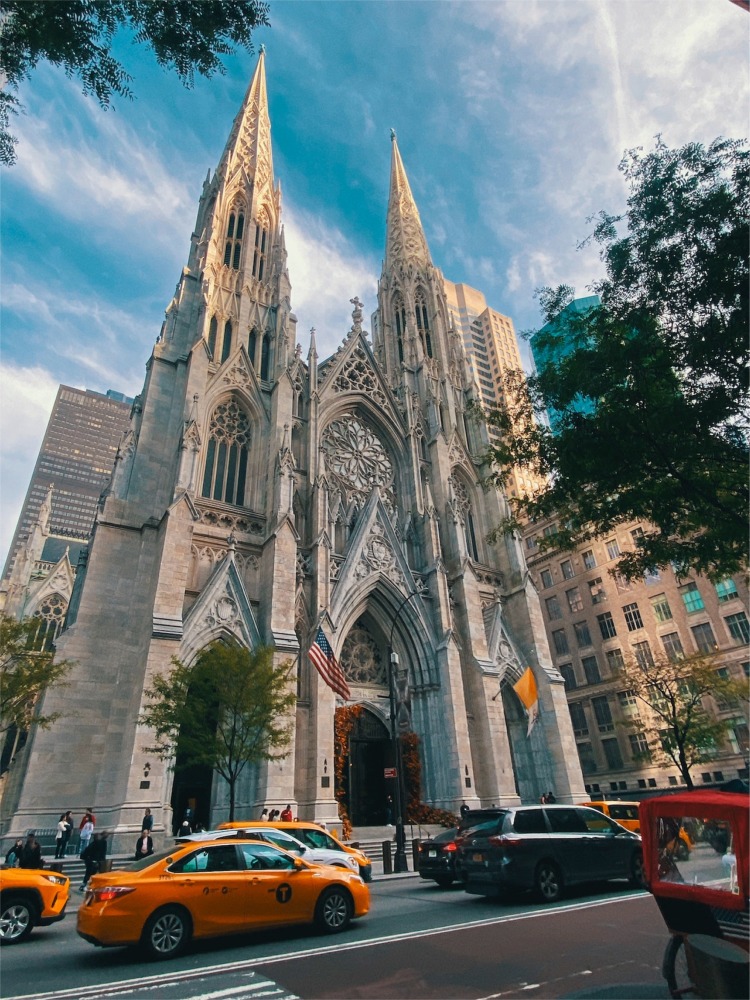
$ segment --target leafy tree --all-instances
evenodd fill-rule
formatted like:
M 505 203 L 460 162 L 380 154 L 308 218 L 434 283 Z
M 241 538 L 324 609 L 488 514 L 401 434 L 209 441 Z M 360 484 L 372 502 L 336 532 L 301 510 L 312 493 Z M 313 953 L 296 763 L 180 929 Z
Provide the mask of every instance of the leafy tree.
M 712 698 L 720 705 L 729 705 L 746 701 L 747 691 L 744 682 L 733 679 L 726 668 L 722 668 L 716 655 L 701 654 L 673 662 L 664 656 L 648 661 L 628 661 L 621 672 L 621 678 L 648 710 L 647 717 L 631 721 L 626 724 L 644 733 L 649 748 L 643 757 L 661 766 L 676 765 L 687 788 L 694 788 L 690 768 L 715 758 L 718 744 L 731 728 L 731 720 L 720 720 L 708 699 Z
M 616 570 L 629 579 L 671 562 L 718 579 L 740 571 L 748 562 L 748 314 L 750 222 L 750 153 L 744 143 L 718 138 L 706 148 L 696 142 L 672 151 L 659 139 L 653 151 L 631 150 L 619 166 L 629 188 L 626 212 L 619 217 L 601 213 L 591 239 L 599 245 L 607 276 L 592 286 L 602 304 L 587 311 L 562 310 L 572 300 L 571 288 L 544 289 L 539 293 L 546 324 L 534 339 L 551 359 L 527 380 L 519 371 L 508 378 L 505 405 L 490 416 L 503 432 L 503 442 L 492 450 L 499 482 L 506 482 L 510 467 L 527 465 L 540 476 L 549 476 L 548 485 L 532 497 L 511 498 L 514 519 L 498 527 L 500 532 L 514 530 L 523 519 L 558 518 L 561 531 L 541 545 L 571 549 L 626 522 L 641 521 L 645 533 L 636 551 L 624 554 Z M 544 422 L 543 413 L 552 413 L 553 426 Z
M 29 730 L 33 725 L 47 729 L 60 717 L 60 713 L 43 714 L 37 710 L 40 696 L 53 685 L 61 685 L 71 666 L 70 661 L 54 661 L 54 652 L 36 649 L 34 644 L 40 623 L 39 619 L 31 618 L 20 620 L 0 614 L 0 734 L 14 729 L 20 733 Z
M 207 766 L 218 772 L 228 784 L 230 799 L 229 820 L 234 820 L 236 783 L 246 765 L 285 758 L 291 738 L 289 711 L 296 703 L 296 694 L 289 690 L 289 663 L 274 665 L 272 648 L 249 649 L 217 642 L 204 649 L 190 668 L 174 657 L 172 671 L 166 676 L 157 676 L 145 694 L 150 703 L 139 719 L 154 732 L 154 744 L 143 749 L 171 763 L 178 770 L 198 765 Z
M 102 107 L 107 108 L 114 94 L 132 99 L 131 77 L 111 53 L 111 45 L 117 32 L 123 28 L 131 33 L 135 42 L 147 44 L 153 51 L 160 66 L 175 70 L 185 86 L 192 87 L 195 72 L 207 77 L 225 70 L 219 57 L 232 54 L 236 44 L 252 51 L 252 32 L 256 27 L 268 25 L 268 5 L 258 0 L 60 0 L 0 0 L 0 21 L 2 33 L 0 60 L 3 88 L 0 94 L 0 163 L 10 165 L 15 162 L 15 139 L 8 131 L 10 116 L 21 107 L 14 93 L 42 59 L 64 68 L 67 76 L 81 79 L 84 95 L 94 95 Z

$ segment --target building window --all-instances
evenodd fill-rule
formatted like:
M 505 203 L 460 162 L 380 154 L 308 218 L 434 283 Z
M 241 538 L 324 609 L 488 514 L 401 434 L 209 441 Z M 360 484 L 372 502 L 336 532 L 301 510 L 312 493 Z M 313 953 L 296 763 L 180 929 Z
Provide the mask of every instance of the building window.
M 578 613 L 583 611 L 583 601 L 578 586 L 566 591 L 566 597 L 570 611 L 574 613 Z
M 680 588 L 680 592 L 685 607 L 688 614 L 694 613 L 704 608 L 704 603 L 701 595 L 695 582 L 692 582 Z
M 738 699 L 732 695 L 728 694 L 722 694 L 714 693 L 714 698 L 716 702 L 717 706 L 720 711 L 725 711 L 739 707 Z M 721 667 L 715 671 L 719 681 L 727 681 L 731 680 L 731 675 L 727 667 Z
M 573 626 L 577 644 L 579 648 L 584 648 L 592 645 L 592 641 L 588 623 L 584 621 L 583 622 L 575 623 Z
M 624 658 L 622 652 L 619 648 L 606 651 L 607 663 L 609 670 L 612 675 L 618 674 L 624 667 Z
M 630 533 L 632 539 L 635 546 L 638 547 L 642 546 L 642 541 L 644 537 L 644 530 L 640 527 L 631 530 Z
M 619 769 L 623 768 L 624 764 L 619 744 L 617 738 L 609 738 L 602 740 L 602 745 L 607 763 L 608 769 Z
M 588 725 L 583 707 L 581 703 L 570 703 L 569 708 L 573 729 L 576 736 L 587 735 L 589 731 Z
M 582 556 L 583 562 L 585 569 L 589 570 L 596 567 L 596 561 L 593 550 L 588 550 L 584 552 L 583 551 Z
M 601 681 L 601 677 L 598 662 L 596 656 L 588 656 L 581 659 L 582 664 L 586 678 L 588 684 L 596 684 Z
M 654 585 L 661 582 L 661 574 L 656 568 L 646 570 L 644 577 L 644 581 L 646 585 Z
M 222 346 L 221 359 L 222 365 L 229 357 L 231 352 L 232 340 L 232 325 L 230 320 L 225 323 Z
M 601 635 L 604 640 L 616 636 L 616 628 L 611 612 L 606 612 L 601 614 L 597 615 L 597 621 L 599 625 Z
M 714 584 L 719 602 L 726 602 L 738 597 L 738 592 L 735 582 L 730 578 L 728 578 Z
M 232 211 L 229 217 L 225 242 L 224 258 L 223 262 L 225 266 L 230 266 L 235 270 L 239 270 L 241 255 L 242 239 L 244 228 L 244 213 Z
M 393 306 L 394 310 L 397 346 L 399 363 L 403 364 L 404 359 L 403 340 L 406 330 L 406 318 L 405 309 L 401 298 L 398 295 L 394 300 Z
M 652 609 L 655 619 L 659 622 L 663 623 L 672 619 L 672 612 L 665 594 L 660 594 L 651 598 Z
M 648 640 L 632 644 L 636 661 L 641 668 L 645 669 L 654 665 L 653 658 Z
M 567 637 L 564 629 L 553 631 L 552 636 L 556 652 L 559 655 L 564 655 L 569 653 L 569 647 Z
M 259 280 L 263 280 L 266 264 L 268 234 L 267 223 L 265 219 L 259 218 L 256 224 L 252 274 Z
M 577 744 L 577 748 L 582 772 L 585 775 L 597 772 L 597 767 L 593 752 L 593 748 L 590 742 Z
M 728 733 L 729 742 L 733 752 L 746 755 L 750 749 L 750 735 L 747 722 L 741 717 L 732 721 L 731 728 Z
M 661 640 L 667 657 L 671 662 L 676 662 L 684 658 L 684 652 L 678 632 L 674 632 L 661 636 Z
M 560 565 L 560 567 L 563 579 L 572 579 L 574 576 L 574 572 L 571 560 L 564 560 Z
M 531 535 L 526 537 L 526 546 L 528 550 L 533 551 L 538 547 L 536 537 L 535 535 Z
M 606 598 L 606 593 L 603 587 L 602 577 L 599 577 L 592 580 L 588 581 L 588 585 L 592 604 L 596 605 L 603 602 Z
M 735 614 L 725 617 L 725 621 L 731 636 L 736 643 L 746 645 L 750 642 L 750 627 L 748 623 L 748 618 L 744 612 L 740 612 Z
M 561 619 L 563 616 L 558 597 L 553 595 L 545 600 L 548 617 L 550 621 Z
M 630 581 L 620 573 L 616 572 L 612 574 L 614 579 L 616 588 L 619 593 L 623 593 L 632 590 L 632 585 Z
M 553 580 L 551 572 L 549 569 L 542 569 L 540 573 L 541 582 L 544 589 L 547 589 L 553 586 Z
M 216 350 L 217 328 L 217 320 L 214 315 L 211 319 L 209 326 L 208 342 L 208 346 L 212 359 L 215 355 Z
M 643 732 L 629 735 L 629 739 L 631 754 L 634 759 L 650 760 L 650 754 L 647 739 Z
M 213 412 L 210 423 L 202 490 L 202 496 L 239 506 L 243 505 L 244 498 L 250 440 L 250 424 L 247 416 L 235 400 L 231 399 L 218 405 Z
M 433 357 L 427 309 L 422 292 L 420 291 L 416 295 L 415 314 L 417 328 L 421 338 L 425 352 L 429 358 Z
M 271 343 L 269 334 L 265 333 L 262 340 L 261 349 L 261 365 L 260 376 L 261 380 L 266 381 L 269 379 L 270 369 L 270 355 Z
M 622 554 L 616 538 L 605 541 L 608 557 L 611 560 L 618 558 Z
M 714 634 L 710 623 L 706 622 L 690 627 L 693 634 L 697 650 L 702 653 L 706 654 L 710 654 L 718 648 Z
M 560 666 L 559 670 L 565 681 L 565 690 L 570 691 L 576 689 L 577 683 L 575 674 L 572 663 L 567 663 Z
M 643 622 L 636 602 L 623 607 L 623 612 L 628 630 L 630 632 L 643 628 Z

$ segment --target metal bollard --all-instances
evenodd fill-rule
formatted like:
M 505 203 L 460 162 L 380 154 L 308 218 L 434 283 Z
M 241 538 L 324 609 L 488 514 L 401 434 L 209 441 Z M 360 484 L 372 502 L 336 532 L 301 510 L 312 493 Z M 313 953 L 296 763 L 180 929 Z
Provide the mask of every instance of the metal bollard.
M 389 875 L 393 873 L 393 866 L 391 850 L 392 846 L 391 841 L 383 841 L 382 844 L 383 866 L 383 875 Z

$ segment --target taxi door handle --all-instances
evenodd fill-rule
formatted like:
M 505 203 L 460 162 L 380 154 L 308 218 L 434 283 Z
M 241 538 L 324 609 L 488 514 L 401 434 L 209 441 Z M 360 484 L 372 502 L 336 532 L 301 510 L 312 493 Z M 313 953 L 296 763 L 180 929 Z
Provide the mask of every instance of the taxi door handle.
M 196 884 L 196 880 L 188 878 L 183 880 L 182 879 L 181 885 L 187 886 L 191 886 L 195 884 Z

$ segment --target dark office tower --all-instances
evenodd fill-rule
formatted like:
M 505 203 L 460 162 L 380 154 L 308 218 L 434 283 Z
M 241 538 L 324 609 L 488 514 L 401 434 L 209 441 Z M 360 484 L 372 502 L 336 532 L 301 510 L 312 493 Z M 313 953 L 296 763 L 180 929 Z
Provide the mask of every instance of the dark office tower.
M 128 424 L 132 400 L 111 390 L 105 394 L 60 385 L 3 571 L 3 584 L 7 583 L 18 553 L 37 521 L 44 502 L 52 486 L 49 532 L 57 538 L 86 539 L 93 523 L 97 502 L 110 477 L 119 441 Z

